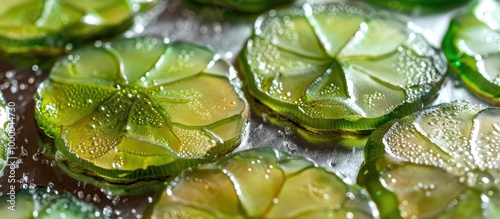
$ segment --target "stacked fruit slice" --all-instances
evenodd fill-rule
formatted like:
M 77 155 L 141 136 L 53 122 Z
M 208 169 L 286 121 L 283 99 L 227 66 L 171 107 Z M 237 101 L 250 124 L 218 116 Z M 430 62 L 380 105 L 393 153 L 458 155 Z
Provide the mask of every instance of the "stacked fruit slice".
M 418 34 L 396 19 L 389 19 L 359 5 L 336 3 L 327 4 L 305 4 L 301 7 L 273 11 L 259 17 L 255 24 L 253 33 L 239 57 L 238 63 L 250 94 L 275 112 L 284 115 L 301 126 L 316 132 L 343 131 L 351 132 L 370 131 L 392 118 L 403 116 L 416 111 L 431 100 L 439 89 L 446 73 L 446 65 L 437 52 Z
M 67 193 L 59 193 L 56 191 L 48 191 L 48 189 L 37 187 L 38 188 L 18 191 L 11 195 L 8 194 L 0 197 L 0 214 L 2 218 L 19 219 L 44 218 L 45 219 L 67 218 L 76 219 L 102 219 L 106 218 L 94 205 L 80 200 Z
M 313 162 L 302 157 L 294 156 L 268 148 L 258 148 L 236 153 L 226 157 L 213 164 L 203 165 L 191 171 L 186 171 L 170 183 L 165 190 L 158 195 L 144 216 L 154 218 L 279 218 L 372 218 L 376 211 L 370 207 L 369 198 L 356 186 L 347 184 L 336 175 L 316 166 Z
M 1 7 L 0 12 L 0 51 L 3 56 L 20 60 L 34 58 L 38 60 L 42 57 L 56 57 L 75 46 L 97 39 L 123 32 L 131 26 L 135 16 L 148 10 L 156 4 L 158 0 L 108 0 L 104 1 L 98 0 L 77 1 L 65 0 L 22 0 L 18 1 L 0 0 Z
M 432 12 L 442 11 L 443 10 L 448 9 L 462 5 L 470 1 L 471 0 L 364 0 L 367 2 L 390 9 L 396 11 L 400 11 L 412 13 L 417 14 Z
M 452 69 L 464 83 L 466 87 L 480 98 L 493 105 L 500 106 L 500 71 L 498 59 L 500 58 L 500 15 L 500 2 L 492 0 L 486 0 L 479 2 L 464 14 L 456 16 L 452 21 L 443 41 L 442 45 L 443 49 Z
M 36 118 L 40 127 L 48 137 L 52 138 L 56 151 L 56 157 L 74 171 L 81 172 L 115 183 L 129 183 L 150 178 L 164 178 L 190 166 L 209 161 L 232 150 L 240 140 L 247 120 L 246 103 L 236 91 L 228 77 L 235 77 L 234 71 L 229 64 L 206 48 L 183 42 L 168 42 L 162 38 L 140 37 L 115 41 L 96 47 L 87 47 L 72 53 L 57 62 L 48 78 L 40 86 L 36 95 Z
M 399 120 L 392 121 L 373 132 L 369 139 L 365 150 L 366 154 L 366 159 L 359 176 L 358 183 L 366 187 L 378 207 L 382 218 L 500 218 L 500 108 L 487 108 L 466 102 L 453 102 L 447 104 L 437 105 Z
M 204 5 L 211 6 L 220 6 L 225 8 L 228 10 L 233 10 L 241 12 L 250 13 L 258 13 L 272 8 L 279 5 L 294 1 L 292 0 L 186 0 L 193 2 Z

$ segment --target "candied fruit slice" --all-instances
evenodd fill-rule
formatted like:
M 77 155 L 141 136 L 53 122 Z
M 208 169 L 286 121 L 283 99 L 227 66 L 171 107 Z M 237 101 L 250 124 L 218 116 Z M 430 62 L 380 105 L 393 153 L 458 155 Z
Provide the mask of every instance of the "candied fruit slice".
M 15 109 L 13 105 L 7 105 L 2 94 L 0 92 L 0 176 L 3 176 L 3 171 L 7 165 L 7 161 L 9 154 L 9 148 L 15 139 L 10 138 L 9 134 L 15 134 L 14 122 L 10 122 L 16 117 L 10 115 L 15 115 Z
M 387 8 L 396 11 L 400 11 L 415 14 L 417 15 L 423 13 L 435 12 L 453 8 L 465 4 L 471 0 L 365 0 L 365 1 L 375 5 Z
M 358 183 L 366 188 L 379 208 L 381 218 L 500 218 L 500 108 L 488 108 L 463 101 L 455 101 L 426 108 L 421 111 L 383 125 L 370 135 L 365 150 L 365 160 L 358 177 Z
M 451 22 L 448 30 L 443 40 L 442 45 L 444 53 L 450 64 L 451 70 L 458 76 L 469 91 L 488 103 L 496 106 L 500 106 L 500 69 L 498 60 L 500 56 L 500 31 L 499 27 L 500 21 L 500 2 L 492 0 L 486 0 L 484 1 L 479 1 L 468 10 L 463 13 L 456 16 Z
M 311 161 L 303 157 L 293 156 L 267 147 L 251 149 L 234 153 L 214 163 L 202 165 L 194 169 L 183 172 L 168 184 L 165 190 L 159 192 L 144 214 L 148 218 L 193 218 L 197 217 L 210 218 L 339 218 L 372 218 L 377 215 L 377 210 L 371 208 L 369 197 L 355 185 L 347 184 L 335 174 L 317 166 Z
M 159 0 L 108 0 L 104 1 L 96 0 L 77 1 L 65 0 L 24 0 L 18 1 L 0 0 L 1 7 L 0 12 L 0 53 L 21 63 L 27 59 L 37 59 L 41 57 L 55 57 L 61 55 L 71 48 L 93 40 L 123 32 L 131 26 L 135 16 L 145 12 L 157 4 Z
M 259 17 L 255 23 L 254 30 L 238 58 L 238 64 L 248 90 L 253 97 L 274 111 L 285 116 L 302 127 L 317 132 L 345 131 L 353 133 L 371 131 L 390 119 L 414 112 L 432 100 L 444 79 L 446 72 L 446 65 L 436 50 L 420 35 L 397 20 L 390 20 L 359 4 L 336 3 L 306 4 L 302 6 L 270 12 Z
M 114 40 L 97 47 L 86 47 L 72 53 L 58 61 L 53 68 L 50 75 L 40 86 L 37 92 L 35 110 L 37 123 L 43 132 L 54 141 L 57 159 L 66 163 L 69 167 L 113 183 L 129 183 L 150 178 L 163 178 L 176 174 L 184 168 L 204 162 L 208 162 L 232 150 L 240 141 L 247 119 L 247 105 L 230 81 L 236 78 L 233 68 L 226 62 L 206 48 L 183 42 L 174 42 L 166 43 L 165 39 L 149 37 Z
M 107 218 L 94 205 L 80 200 L 66 192 L 59 193 L 45 188 L 38 187 L 33 189 L 17 191 L 11 194 L 7 193 L 0 197 L 0 214 L 2 218 L 25 219 L 38 218 L 42 219 L 60 218 L 83 219 L 102 219 Z
M 226 10 L 231 11 L 233 10 L 246 13 L 258 13 L 272 8 L 280 5 L 294 1 L 295 0 L 184 0 L 202 5 L 218 7 L 224 7 Z

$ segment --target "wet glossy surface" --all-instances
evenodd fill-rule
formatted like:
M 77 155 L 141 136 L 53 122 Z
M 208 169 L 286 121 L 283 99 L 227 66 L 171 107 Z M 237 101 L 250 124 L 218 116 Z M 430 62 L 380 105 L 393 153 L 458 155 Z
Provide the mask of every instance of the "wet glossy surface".
M 480 1 L 468 11 L 454 18 L 446 35 L 443 42 L 443 47 L 445 54 L 451 65 L 453 72 L 457 74 L 468 88 L 479 97 L 493 105 L 500 105 L 500 72 L 498 59 L 500 55 L 499 41 L 500 37 L 499 27 L 500 19 L 498 15 L 500 11 L 500 2 L 492 0 Z
M 396 118 L 418 110 L 434 96 L 439 89 L 447 68 L 445 63 L 436 51 L 426 42 L 424 38 L 394 18 L 389 19 L 371 10 L 354 5 L 344 4 L 326 4 L 312 5 L 306 4 L 301 7 L 270 12 L 258 18 L 254 27 L 254 32 L 238 59 L 239 68 L 244 76 L 244 82 L 253 96 L 274 111 L 288 117 L 299 125 L 315 131 L 370 131 L 392 118 Z
M 41 60 L 41 57 L 52 57 L 59 56 L 74 47 L 93 40 L 118 34 L 128 29 L 132 24 L 134 16 L 151 8 L 156 4 L 157 0 L 110 0 L 104 1 L 92 0 L 80 2 L 72 1 L 44 0 L 25 0 L 19 1 L 1 0 L 0 19 L 0 49 L 2 56 L 12 58 L 21 63 L 34 63 L 24 59 L 30 59 Z
M 8 176 L 0 177 L 0 192 L 5 195 L 9 190 L 9 186 L 14 186 L 18 189 L 40 186 L 47 186 L 61 191 L 65 190 L 78 198 L 95 204 L 103 215 L 107 215 L 113 218 L 141 218 L 146 207 L 152 200 L 154 193 L 149 192 L 139 195 L 127 195 L 121 196 L 111 195 L 108 190 L 97 187 L 92 183 L 88 183 L 71 178 L 58 167 L 55 161 L 42 155 L 36 135 L 36 125 L 33 115 L 34 104 L 33 99 L 36 89 L 42 80 L 48 76 L 48 71 L 42 71 L 40 65 L 35 65 L 29 68 L 20 68 L 7 63 L 1 62 L 0 67 L 0 89 L 5 95 L 7 102 L 14 102 L 16 106 L 15 120 L 17 148 L 14 152 L 18 169 L 14 172 L 15 183 L 8 183 Z M 170 0 L 164 11 L 159 17 L 158 22 L 147 25 L 137 25 L 124 34 L 128 36 L 151 34 L 165 36 L 173 40 L 184 40 L 206 46 L 215 50 L 223 57 L 233 62 L 250 34 L 253 23 L 252 17 L 242 20 L 233 20 L 225 14 L 212 13 L 206 7 L 200 10 L 188 9 L 178 0 Z M 345 176 L 354 182 L 363 159 L 363 150 L 359 148 L 345 148 L 328 140 L 323 142 L 321 138 L 310 139 L 302 137 L 303 129 L 298 129 L 289 121 L 252 109 L 250 123 L 245 133 L 245 137 L 237 150 L 269 145 L 291 154 L 307 156 L 326 169 Z M 433 46 L 439 47 L 450 18 L 458 11 L 448 11 L 426 16 L 413 16 L 404 18 L 413 22 L 415 26 L 421 27 L 420 32 Z M 457 99 L 466 99 L 477 102 L 482 102 L 472 96 L 455 79 L 447 78 L 447 83 L 442 88 L 438 97 L 434 103 L 448 102 Z M 299 0 L 294 3 L 299 6 L 305 1 Z M 307 2 L 318 2 L 318 0 L 310 0 Z
M 496 218 L 500 217 L 500 109 L 496 108 L 490 108 L 465 102 L 454 102 L 435 106 L 399 120 L 388 123 L 375 131 L 370 137 L 366 146 L 366 163 L 362 168 L 357 182 L 367 187 L 377 205 L 381 207 L 381 216 L 385 218 L 395 218 L 399 217 L 410 218 Z
M 37 187 L 36 189 L 19 191 L 15 194 L 15 198 L 11 198 L 10 195 L 6 196 L 0 197 L 0 214 L 3 218 L 20 219 L 30 219 L 34 218 L 47 219 L 61 219 L 65 218 L 78 219 L 102 219 L 107 218 L 100 213 L 94 205 L 82 201 L 66 192 L 60 193 L 47 188 Z M 10 203 L 14 200 L 13 204 Z
M 7 164 L 8 151 L 9 143 L 9 139 L 8 130 L 13 131 L 15 131 L 15 127 L 11 126 L 10 127 L 9 116 L 10 113 L 14 114 L 16 112 L 12 112 L 13 108 L 14 107 L 8 107 L 2 94 L 0 94 L 0 176 L 4 175 L 3 171 Z
M 334 174 L 322 168 L 317 168 L 314 163 L 304 157 L 294 156 L 267 147 L 241 151 L 221 159 L 214 164 L 203 165 L 191 171 L 185 172 L 171 182 L 164 191 L 159 194 L 148 209 L 145 215 L 148 218 L 300 218 L 371 218 L 377 213 L 369 205 L 370 200 L 358 187 L 347 184 L 340 178 Z
M 471 0 L 365 0 L 366 2 L 396 11 L 400 11 L 416 15 L 425 14 L 429 13 L 436 12 L 452 8 L 465 4 Z
M 280 5 L 294 1 L 295 0 L 184 0 L 189 1 L 201 5 L 205 5 L 209 7 L 221 7 L 231 11 L 236 11 L 248 13 L 259 13 L 273 8 Z
M 206 48 L 183 42 L 167 42 L 162 38 L 141 37 L 113 41 L 100 45 L 76 50 L 56 63 L 47 79 L 39 86 L 35 101 L 35 117 L 40 127 L 48 137 L 53 138 L 56 150 L 62 157 L 56 154 L 56 160 L 63 161 L 91 171 L 90 175 L 95 175 L 113 183 L 130 183 L 141 179 L 156 178 L 164 179 L 187 167 L 212 160 L 231 151 L 241 140 L 242 133 L 248 118 L 246 103 L 234 89 L 228 77 L 236 77 L 234 70 L 229 64 Z

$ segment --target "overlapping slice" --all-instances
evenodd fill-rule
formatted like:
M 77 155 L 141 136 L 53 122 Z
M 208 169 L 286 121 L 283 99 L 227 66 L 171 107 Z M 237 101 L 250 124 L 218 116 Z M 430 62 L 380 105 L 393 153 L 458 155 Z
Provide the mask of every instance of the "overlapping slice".
M 49 77 L 40 86 L 36 95 L 35 115 L 39 126 L 54 141 L 55 147 L 61 156 L 56 157 L 80 168 L 91 175 L 116 183 L 128 183 L 141 179 L 164 177 L 176 174 L 184 168 L 211 160 L 232 150 L 240 141 L 247 118 L 247 105 L 232 85 L 229 78 L 235 78 L 234 69 L 226 62 L 206 48 L 183 42 L 168 42 L 162 38 L 141 37 L 113 41 L 98 47 L 87 47 L 70 54 L 56 63 Z
M 204 5 L 213 6 L 221 6 L 227 8 L 227 10 L 235 10 L 241 12 L 252 13 L 256 13 L 264 11 L 272 8 L 279 5 L 294 1 L 292 0 L 186 0 L 196 3 Z
M 443 49 L 452 69 L 464 83 L 469 90 L 477 96 L 491 104 L 500 106 L 500 70 L 498 60 L 500 56 L 500 2 L 492 0 L 484 0 L 477 3 L 464 14 L 458 15 L 453 19 L 442 43 Z
M 109 0 L 105 1 L 97 0 L 76 1 L 68 0 L 22 0 L 18 1 L 0 0 L 1 7 L 0 12 L 0 51 L 3 55 L 17 59 L 26 58 L 53 57 L 62 54 L 73 47 L 97 38 L 109 36 L 122 32 L 130 27 L 134 16 L 147 10 L 156 4 L 158 0 Z
M 369 198 L 356 186 L 347 184 L 335 174 L 318 167 L 308 159 L 280 152 L 267 147 L 238 152 L 222 159 L 213 164 L 205 164 L 191 171 L 185 172 L 170 182 L 166 189 L 160 192 L 145 213 L 145 217 L 150 218 L 371 218 L 378 212 L 369 206 Z
M 462 5 L 470 1 L 471 0 L 364 0 L 367 2 L 383 7 L 391 9 L 391 10 L 407 12 L 417 14 L 423 13 L 434 12 L 443 10 L 448 9 Z
M 38 187 L 37 188 L 9 193 L 0 197 L 0 214 L 2 218 L 21 219 L 30 219 L 34 218 L 47 219 L 59 219 L 63 218 L 80 219 L 102 219 L 107 218 L 94 205 L 80 200 L 66 192 L 59 193 L 55 191 L 50 191 L 44 188 Z
M 500 218 L 500 108 L 487 108 L 466 102 L 453 102 L 432 107 L 398 120 L 387 123 L 372 133 L 369 138 L 365 151 L 366 160 L 358 178 L 358 183 L 365 186 L 378 206 L 382 218 Z
M 258 18 L 255 24 L 253 33 L 239 57 L 238 62 L 250 94 L 274 111 L 286 116 L 301 126 L 314 131 L 371 131 L 391 118 L 411 113 L 419 109 L 435 95 L 445 75 L 446 65 L 436 51 L 419 34 L 414 32 L 398 21 L 381 17 L 374 12 L 361 6 L 341 3 L 305 4 L 301 7 L 280 10 L 266 14 Z

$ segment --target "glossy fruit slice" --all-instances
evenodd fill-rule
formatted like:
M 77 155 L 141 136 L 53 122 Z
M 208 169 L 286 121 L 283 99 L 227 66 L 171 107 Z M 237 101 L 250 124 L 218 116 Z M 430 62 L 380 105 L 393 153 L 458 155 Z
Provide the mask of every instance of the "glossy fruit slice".
M 369 198 L 356 186 L 347 184 L 335 174 L 317 166 L 311 161 L 303 157 L 293 156 L 267 147 L 238 152 L 221 159 L 214 164 L 207 164 L 200 166 L 193 170 L 184 172 L 168 184 L 167 188 L 159 193 L 152 204 L 147 208 L 145 218 L 308 218 L 372 218 L 376 210 L 372 210 L 369 204 Z
M 470 1 L 471 0 L 364 0 L 367 2 L 396 11 L 410 12 L 416 14 L 424 13 L 429 12 L 434 12 L 448 9 L 462 5 Z
M 8 114 L 15 114 L 15 109 L 12 107 L 7 107 L 7 105 L 2 94 L 0 92 L 0 176 L 3 176 L 3 171 L 7 164 L 8 153 L 9 149 L 9 132 L 15 133 L 15 128 L 13 123 L 10 118 L 16 119 Z M 11 138 L 12 142 L 14 143 L 14 138 Z
M 276 6 L 290 2 L 294 0 L 184 0 L 204 5 L 213 6 L 221 6 L 230 10 L 235 10 L 240 12 L 253 13 L 258 13 L 272 8 Z
M 53 191 L 51 192 L 44 188 L 38 187 L 34 189 L 17 191 L 10 194 L 8 193 L 0 197 L 0 214 L 2 218 L 17 219 L 30 219 L 34 218 L 45 219 L 60 219 L 64 218 L 79 219 L 88 219 L 107 218 L 93 205 L 80 200 L 65 192 L 59 193 Z
M 75 1 L 69 0 L 22 0 L 18 1 L 0 0 L 1 7 L 0 12 L 0 52 L 5 56 L 21 59 L 26 58 L 53 57 L 61 55 L 73 47 L 89 41 L 123 32 L 131 26 L 134 16 L 147 10 L 156 4 L 158 0 L 108 0 L 104 1 L 98 0 Z
M 236 91 L 228 77 L 236 78 L 234 69 L 217 55 L 203 47 L 183 42 L 168 42 L 162 38 L 140 37 L 109 42 L 97 47 L 88 47 L 75 51 L 57 62 L 53 68 L 49 77 L 42 83 L 37 91 L 35 113 L 38 124 L 48 137 L 52 138 L 58 152 L 56 158 L 71 164 L 75 171 L 75 164 L 83 172 L 116 183 L 128 183 L 141 179 L 164 177 L 176 174 L 182 169 L 201 163 L 210 161 L 232 150 L 239 142 L 248 117 L 246 103 Z
M 372 133 L 369 138 L 365 150 L 365 163 L 360 172 L 358 183 L 365 186 L 378 206 L 382 218 L 500 218 L 500 108 L 487 108 L 466 102 L 452 102 L 431 107 L 401 119 L 387 123 Z
M 446 65 L 437 52 L 418 34 L 409 29 L 397 20 L 383 18 L 371 10 L 355 5 L 338 3 L 312 5 L 305 4 L 301 7 L 271 12 L 258 18 L 252 35 L 240 55 L 238 63 L 245 79 L 246 85 L 251 95 L 276 112 L 285 115 L 301 126 L 316 131 L 332 131 L 341 130 L 353 132 L 372 130 L 390 119 L 411 113 L 419 109 L 435 95 L 445 75 Z
M 345 134 L 341 135 L 329 133 L 313 132 L 307 130 L 297 125 L 286 118 L 279 116 L 269 115 L 269 109 L 256 101 L 254 98 L 247 99 L 250 106 L 252 116 L 251 121 L 258 124 L 262 124 L 263 126 L 258 125 L 253 127 L 250 125 L 251 132 L 249 137 L 257 136 L 266 142 L 269 142 L 267 137 L 262 138 L 261 135 L 264 133 L 259 133 L 259 130 L 266 126 L 272 130 L 279 130 L 275 135 L 280 137 L 292 137 L 289 139 L 282 139 L 282 141 L 291 141 L 296 145 L 308 145 L 308 147 L 321 148 L 332 148 L 332 146 L 353 149 L 359 148 L 362 149 L 365 145 L 369 134 L 357 135 L 351 135 Z M 290 147 L 288 143 L 283 143 L 287 149 L 293 148 L 295 147 Z M 268 145 L 273 143 L 264 143 Z M 244 94 L 248 95 L 250 94 L 246 93 Z
M 500 56 L 500 15 L 500 2 L 492 0 L 485 0 L 477 3 L 468 11 L 463 14 L 457 16 L 453 19 L 442 43 L 443 50 L 450 64 L 451 69 L 458 75 L 468 89 L 477 96 L 491 104 L 496 105 L 500 105 L 500 71 L 498 59 Z

